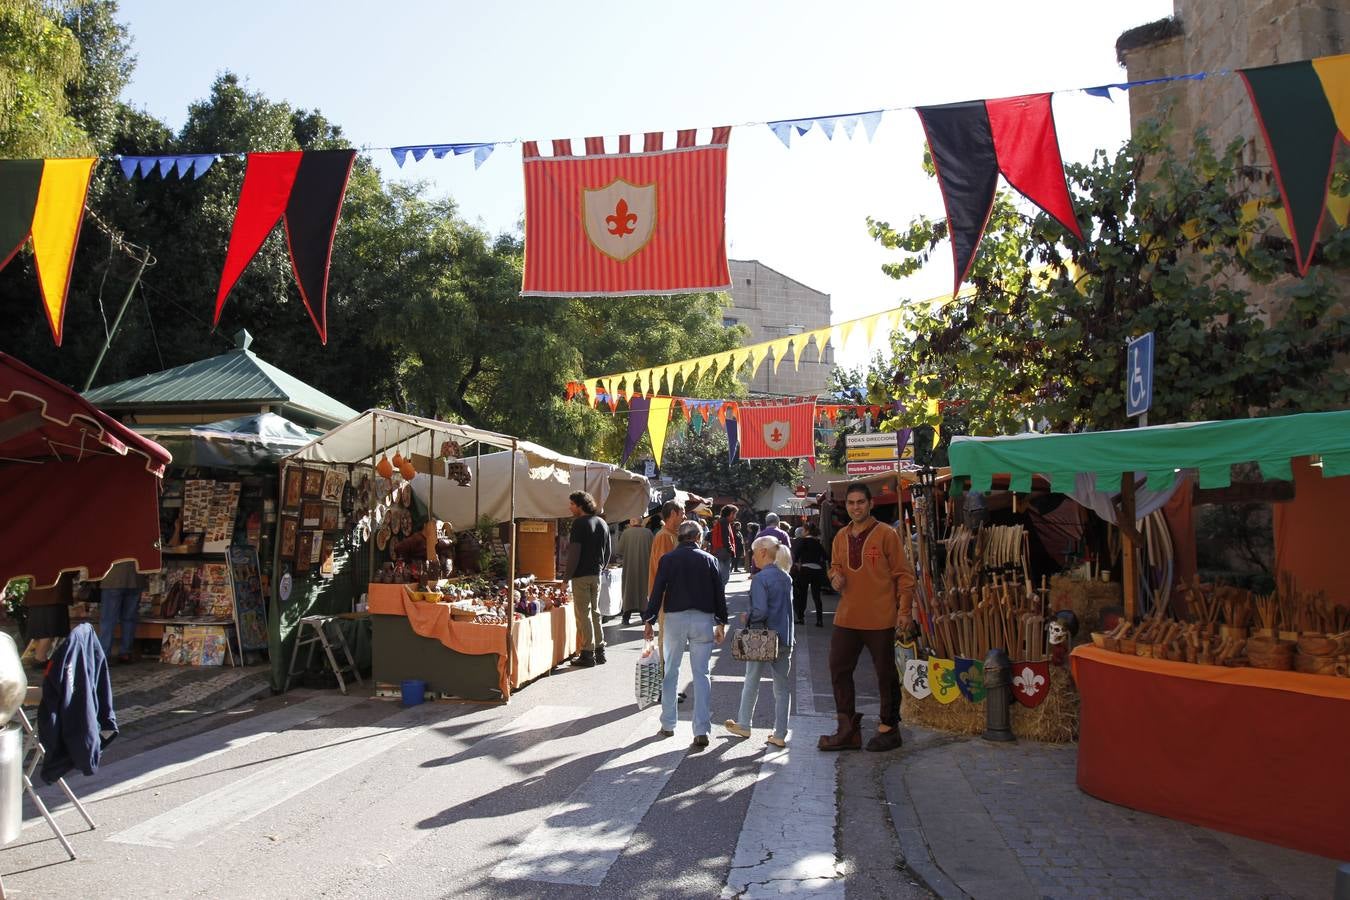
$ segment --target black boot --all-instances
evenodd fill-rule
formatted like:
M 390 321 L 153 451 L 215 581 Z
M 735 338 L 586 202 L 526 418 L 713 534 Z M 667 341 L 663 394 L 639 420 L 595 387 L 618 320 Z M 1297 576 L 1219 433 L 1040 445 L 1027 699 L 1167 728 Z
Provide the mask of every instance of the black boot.
M 606 663 L 605 647 L 601 645 L 595 648 L 594 654 L 595 665 L 602 665 Z
M 583 667 L 592 667 L 596 665 L 596 660 L 594 650 L 582 650 L 574 661 L 572 666 Z
M 622 623 L 623 626 L 628 626 L 630 623 L 632 613 L 631 611 L 623 612 Z

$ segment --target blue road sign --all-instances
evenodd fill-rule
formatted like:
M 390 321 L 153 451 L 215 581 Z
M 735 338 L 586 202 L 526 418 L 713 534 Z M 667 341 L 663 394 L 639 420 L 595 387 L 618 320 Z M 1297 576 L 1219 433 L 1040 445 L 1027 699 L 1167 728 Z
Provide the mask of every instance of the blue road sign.
M 1146 414 L 1151 407 L 1153 394 L 1153 376 L 1154 334 L 1150 332 L 1130 341 L 1127 348 L 1127 368 L 1125 392 L 1127 416 L 1132 417 Z

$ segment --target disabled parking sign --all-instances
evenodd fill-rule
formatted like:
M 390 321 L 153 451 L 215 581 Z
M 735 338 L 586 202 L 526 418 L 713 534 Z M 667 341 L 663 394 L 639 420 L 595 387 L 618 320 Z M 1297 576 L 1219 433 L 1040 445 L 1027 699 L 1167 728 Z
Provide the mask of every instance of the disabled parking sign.
M 1154 334 L 1150 332 L 1130 341 L 1127 347 L 1127 363 L 1125 392 L 1127 417 L 1133 417 L 1146 414 L 1151 407 L 1153 392 L 1153 374 Z

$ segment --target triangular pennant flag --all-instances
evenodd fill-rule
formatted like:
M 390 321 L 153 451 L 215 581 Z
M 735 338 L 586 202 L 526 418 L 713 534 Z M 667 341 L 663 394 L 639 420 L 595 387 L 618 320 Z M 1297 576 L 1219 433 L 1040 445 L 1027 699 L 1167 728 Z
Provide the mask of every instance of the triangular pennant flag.
M 837 119 L 833 117 L 828 117 L 815 120 L 817 124 L 828 140 L 832 140 Z
M 769 349 L 773 357 L 773 373 L 777 374 L 779 366 L 785 356 L 787 356 L 793 341 L 792 337 L 788 337 L 774 341 L 769 345 Z
M 324 344 L 327 340 L 326 315 L 326 290 L 333 239 L 356 150 L 249 153 L 216 302 L 213 325 L 218 325 L 225 300 L 279 219 L 284 219 L 292 266 L 303 302 Z
M 1312 60 L 1312 65 L 1317 74 L 1340 133 L 1345 141 L 1350 142 L 1350 53 L 1341 55 L 1317 58 Z
M 668 421 L 672 403 L 672 399 L 667 397 L 658 397 L 650 400 L 648 419 L 648 431 L 651 441 L 653 456 L 657 466 L 661 465 L 663 449 L 668 427 Z
M 143 157 L 138 162 L 138 166 L 139 172 L 142 178 L 146 178 L 156 168 L 157 158 L 153 157 Z
M 871 142 L 882 118 L 882 111 L 878 110 L 862 114 L 860 117 L 864 127 L 869 142 Z
M 955 266 L 954 293 L 968 275 L 993 205 L 999 172 L 1013 187 L 1081 239 L 1065 179 L 1049 93 L 980 101 L 969 101 L 917 109 L 926 134 L 946 208 Z
M 43 160 L 41 180 L 32 214 L 31 236 L 36 268 L 45 311 L 55 344 L 61 346 L 67 294 L 93 166 L 96 161 L 93 157 Z
M 129 180 L 133 178 L 138 168 L 138 160 L 134 158 L 124 156 L 119 159 L 119 165 L 125 178 Z
M 1331 58 L 1238 70 L 1245 84 L 1269 153 L 1292 236 L 1296 267 L 1300 275 L 1305 275 L 1318 242 L 1318 232 L 1326 205 L 1326 194 L 1340 136 L 1337 110 L 1333 109 L 1329 97 L 1344 103 L 1350 71 L 1342 61 L 1345 57 Z
M 598 397 L 599 384 L 598 379 L 587 379 L 583 381 L 583 386 L 586 393 L 586 401 L 593 409 L 596 405 Z
M 618 399 L 615 388 L 616 382 L 613 378 L 605 382 L 604 388 L 606 396 L 606 401 L 612 414 L 617 411 Z
M 396 147 L 391 149 L 391 153 L 397 164 L 400 168 L 404 166 L 409 150 L 405 147 Z
M 495 144 L 485 144 L 474 149 L 474 168 L 477 169 L 490 157 L 495 148 Z
M 781 140 L 785 147 L 790 149 L 791 133 L 792 123 L 784 121 L 785 122 L 773 122 L 769 123 L 770 130 Z
M 629 421 L 621 463 L 621 466 L 626 466 L 627 462 L 647 428 L 651 402 L 645 398 L 633 397 L 629 401 Z
M 0 197 L 5 199 L 0 205 L 0 268 L 8 263 L 30 237 L 44 168 L 44 161 L 40 159 L 28 160 L 0 160 Z

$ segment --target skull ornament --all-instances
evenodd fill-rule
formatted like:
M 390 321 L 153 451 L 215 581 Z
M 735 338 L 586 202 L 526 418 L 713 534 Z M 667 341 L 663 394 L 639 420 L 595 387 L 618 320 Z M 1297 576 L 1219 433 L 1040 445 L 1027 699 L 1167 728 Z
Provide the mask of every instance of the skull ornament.
M 1069 633 L 1063 622 L 1057 619 L 1052 619 L 1047 625 L 1047 637 L 1049 645 L 1061 645 L 1066 644 L 1069 638 Z

